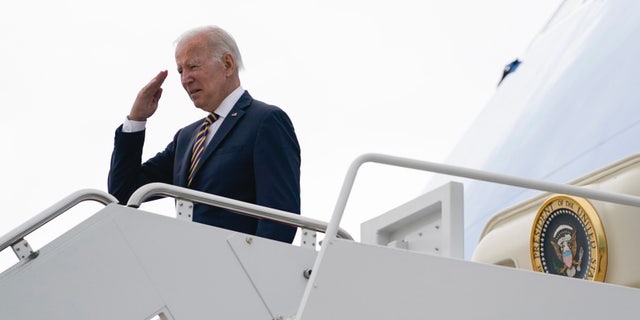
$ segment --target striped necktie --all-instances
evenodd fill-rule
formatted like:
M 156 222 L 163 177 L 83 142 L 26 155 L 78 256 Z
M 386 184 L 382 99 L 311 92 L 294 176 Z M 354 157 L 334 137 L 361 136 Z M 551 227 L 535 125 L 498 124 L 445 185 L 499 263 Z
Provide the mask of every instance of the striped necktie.
M 204 120 L 196 137 L 192 150 L 191 162 L 189 170 L 188 182 L 188 186 L 190 186 L 192 182 L 194 175 L 195 170 L 201 158 L 205 148 L 206 147 L 205 142 L 210 125 L 218 119 L 218 116 L 214 113 L 210 113 Z

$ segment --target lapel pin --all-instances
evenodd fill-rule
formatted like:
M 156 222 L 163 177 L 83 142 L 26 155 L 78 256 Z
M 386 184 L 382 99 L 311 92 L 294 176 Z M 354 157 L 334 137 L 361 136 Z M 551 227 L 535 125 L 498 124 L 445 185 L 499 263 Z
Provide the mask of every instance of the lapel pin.
M 237 112 L 235 112 L 230 115 L 233 117 L 237 116 Z

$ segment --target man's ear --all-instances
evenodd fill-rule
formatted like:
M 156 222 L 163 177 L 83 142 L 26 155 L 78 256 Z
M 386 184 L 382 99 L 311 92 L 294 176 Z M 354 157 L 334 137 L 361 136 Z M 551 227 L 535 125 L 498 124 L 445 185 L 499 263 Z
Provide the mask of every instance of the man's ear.
M 222 61 L 224 67 L 225 73 L 225 75 L 229 76 L 234 74 L 236 69 L 235 59 L 234 59 L 233 55 L 229 53 L 225 53 L 222 57 L 221 61 Z

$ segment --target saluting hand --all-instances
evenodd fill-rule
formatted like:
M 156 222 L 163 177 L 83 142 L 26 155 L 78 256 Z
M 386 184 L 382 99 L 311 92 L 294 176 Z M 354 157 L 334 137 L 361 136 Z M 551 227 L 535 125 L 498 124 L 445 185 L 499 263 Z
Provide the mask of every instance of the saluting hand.
M 158 103 L 163 91 L 161 87 L 168 74 L 167 70 L 159 72 L 138 94 L 134 103 L 128 116 L 129 120 L 142 121 L 146 120 L 154 114 L 158 107 Z

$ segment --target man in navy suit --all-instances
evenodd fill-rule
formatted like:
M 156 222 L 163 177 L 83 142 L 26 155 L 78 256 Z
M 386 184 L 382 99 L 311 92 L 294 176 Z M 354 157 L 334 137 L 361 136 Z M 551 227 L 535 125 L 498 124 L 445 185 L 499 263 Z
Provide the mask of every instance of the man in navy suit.
M 108 182 L 109 192 L 125 204 L 138 187 L 153 182 L 162 182 L 190 188 L 229 198 L 300 214 L 300 149 L 292 123 L 286 113 L 279 108 L 256 100 L 241 87 L 238 71 L 242 66 L 241 56 L 233 38 L 219 27 L 203 27 L 187 31 L 178 39 L 175 52 L 175 58 L 182 85 L 196 107 L 206 111 L 208 120 L 201 119 L 179 130 L 164 150 L 145 162 L 141 161 L 146 121 L 157 110 L 162 91 L 161 87 L 168 74 L 166 70 L 160 72 L 139 92 L 126 120 L 116 131 Z M 222 209 L 199 204 L 194 207 L 193 221 L 290 243 L 295 236 L 296 228 L 274 222 L 248 217 Z

